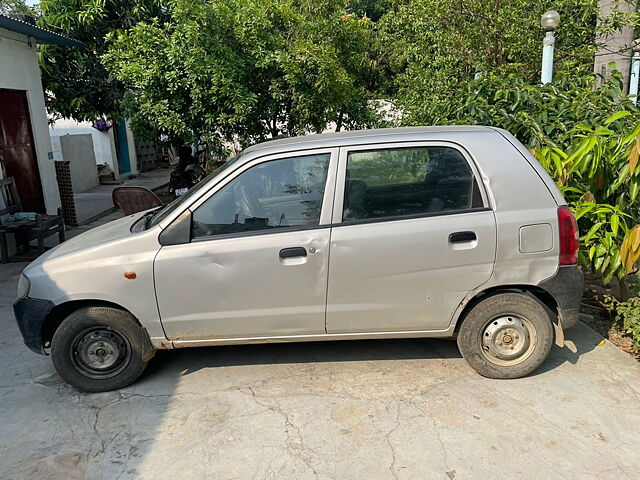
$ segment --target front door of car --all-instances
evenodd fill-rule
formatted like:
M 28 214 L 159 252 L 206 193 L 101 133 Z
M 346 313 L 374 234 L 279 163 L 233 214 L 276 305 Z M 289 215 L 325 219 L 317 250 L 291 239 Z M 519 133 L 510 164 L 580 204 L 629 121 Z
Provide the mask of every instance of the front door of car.
M 325 333 L 325 314 L 331 214 L 337 165 L 337 148 L 259 158 L 243 166 L 206 198 L 201 199 L 192 206 L 191 243 L 165 246 L 160 249 L 155 261 L 155 284 L 160 314 L 167 338 L 176 341 L 193 341 L 210 339 L 271 337 Z
M 447 329 L 454 311 L 467 294 L 490 278 L 494 265 L 496 242 L 495 220 L 475 165 L 464 151 L 455 145 L 443 143 L 400 143 L 402 144 L 341 148 L 332 229 L 327 312 L 327 333 L 434 331 Z

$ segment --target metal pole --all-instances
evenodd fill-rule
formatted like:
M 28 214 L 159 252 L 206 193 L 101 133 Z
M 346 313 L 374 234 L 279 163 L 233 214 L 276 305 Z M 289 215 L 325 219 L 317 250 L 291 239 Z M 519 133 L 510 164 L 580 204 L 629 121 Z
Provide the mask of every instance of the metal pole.
M 553 31 L 550 30 L 546 32 L 543 43 L 542 69 L 541 74 L 541 81 L 543 85 L 548 83 L 552 81 L 553 71 L 553 61 L 554 51 L 555 37 Z
M 635 51 L 632 58 L 631 73 L 630 77 L 629 90 L 629 94 L 633 103 L 637 105 L 637 99 L 639 82 L 640 70 L 640 51 Z

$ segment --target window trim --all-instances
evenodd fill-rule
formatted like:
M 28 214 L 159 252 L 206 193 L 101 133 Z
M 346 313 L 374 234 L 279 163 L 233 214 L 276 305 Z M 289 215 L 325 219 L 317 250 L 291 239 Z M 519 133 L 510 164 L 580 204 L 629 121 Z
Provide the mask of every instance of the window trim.
M 413 220 L 427 218 L 447 216 L 471 214 L 492 211 L 491 207 L 474 207 L 476 208 L 453 210 L 449 210 L 441 212 L 436 212 L 420 214 L 413 214 L 400 216 L 384 217 L 356 220 L 349 220 L 343 221 L 337 224 L 332 224 L 332 227 L 336 227 L 358 225 L 362 225 L 376 223 L 383 223 L 397 221 Z
M 334 225 L 328 224 L 324 225 L 283 227 L 275 229 L 259 230 L 233 233 L 229 233 L 191 238 L 190 243 L 196 243 L 206 241 L 213 241 L 237 238 L 271 235 L 300 232 L 304 231 L 321 230 L 330 228 Z
M 190 243 L 227 238 L 232 238 L 307 230 L 330 227 L 333 213 L 338 162 L 339 147 L 291 151 L 258 157 L 249 161 L 232 172 L 188 207 L 193 215 L 198 208 L 229 183 L 249 169 L 272 161 L 326 154 L 330 155 L 320 217 L 318 225 L 297 226 L 285 227 L 274 229 L 260 230 L 204 236 L 196 238 L 191 237 Z
M 427 140 L 423 141 L 392 142 L 340 147 L 338 162 L 337 181 L 335 189 L 335 198 L 333 204 L 332 226 L 364 224 L 433 217 L 493 210 L 484 177 L 479 169 L 475 160 L 463 146 L 457 143 L 450 141 Z M 419 214 L 406 215 L 355 220 L 343 220 L 344 199 L 348 154 L 352 152 L 365 152 L 375 150 L 388 150 L 404 148 L 421 148 L 435 147 L 445 147 L 452 148 L 460 153 L 469 166 L 480 191 L 483 207 Z

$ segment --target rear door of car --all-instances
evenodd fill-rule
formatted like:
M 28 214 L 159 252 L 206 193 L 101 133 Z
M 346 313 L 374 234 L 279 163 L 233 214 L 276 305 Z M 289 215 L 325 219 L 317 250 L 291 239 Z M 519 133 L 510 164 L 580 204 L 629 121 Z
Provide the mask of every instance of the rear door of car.
M 456 308 L 468 293 L 489 279 L 493 269 L 496 246 L 496 229 L 495 218 L 475 164 L 470 155 L 460 146 L 445 142 L 404 142 L 341 148 L 332 223 L 327 302 L 327 333 L 434 331 L 447 329 Z

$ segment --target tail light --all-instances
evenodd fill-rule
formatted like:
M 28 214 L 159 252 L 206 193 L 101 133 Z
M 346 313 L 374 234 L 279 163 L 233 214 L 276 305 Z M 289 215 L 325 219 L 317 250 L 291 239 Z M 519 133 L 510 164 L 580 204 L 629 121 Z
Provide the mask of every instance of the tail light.
M 560 246 L 559 265 L 572 265 L 577 263 L 577 255 L 579 248 L 579 233 L 577 223 L 569 207 L 565 206 L 560 206 L 557 211 L 559 228 Z

